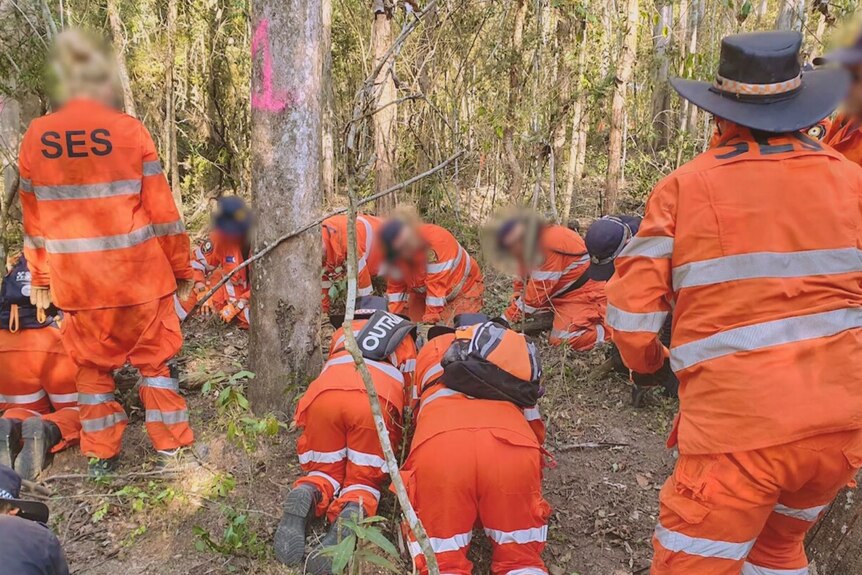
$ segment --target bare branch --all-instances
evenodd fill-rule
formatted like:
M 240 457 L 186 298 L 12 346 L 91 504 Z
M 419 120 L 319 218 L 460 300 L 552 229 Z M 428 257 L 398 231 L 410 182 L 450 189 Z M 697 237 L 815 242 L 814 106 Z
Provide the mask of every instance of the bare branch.
M 237 273 L 268 254 L 285 241 L 292 238 L 317 226 L 329 217 L 347 212 L 347 208 L 341 208 L 318 218 L 311 222 L 278 238 L 272 243 L 265 247 L 228 273 L 199 300 L 183 320 L 185 322 L 228 281 Z M 380 198 L 404 189 L 438 172 L 463 155 L 464 151 L 459 151 L 451 156 L 441 163 L 427 171 L 422 173 L 381 192 L 360 200 L 356 203 L 357 207 L 370 203 Z

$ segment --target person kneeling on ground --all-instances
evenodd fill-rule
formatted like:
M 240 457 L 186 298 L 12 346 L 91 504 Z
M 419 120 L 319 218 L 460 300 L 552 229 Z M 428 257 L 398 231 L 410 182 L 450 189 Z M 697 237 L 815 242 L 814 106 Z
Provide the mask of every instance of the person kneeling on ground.
M 344 215 L 337 215 L 326 219 L 321 223 L 322 247 L 322 303 L 324 313 L 328 314 L 331 306 L 330 291 L 334 283 L 346 277 L 348 241 L 348 217 Z M 372 278 L 377 277 L 382 270 L 383 254 L 378 235 L 382 222 L 378 217 L 358 213 L 356 220 L 356 234 L 358 266 L 357 273 L 357 296 L 369 296 L 373 294 Z
M 417 222 L 407 219 L 392 219 L 385 223 L 380 233 L 386 254 L 389 312 L 408 315 L 413 322 L 421 322 L 420 330 L 423 336 L 431 324 L 441 323 L 450 325 L 456 314 L 480 312 L 483 304 L 484 286 L 483 275 L 477 263 L 449 231 L 437 225 Z
M 199 300 L 226 275 L 243 263 L 250 255 L 249 235 L 252 222 L 251 214 L 242 197 L 228 196 L 219 199 L 213 219 L 213 228 L 208 238 L 193 250 L 191 265 L 194 271 L 194 292 L 183 301 L 175 300 L 178 315 L 182 321 Z M 249 329 L 250 313 L 249 304 L 251 295 L 250 280 L 251 270 L 247 267 L 236 273 L 202 305 L 201 313 L 205 315 L 217 314 L 227 324 L 235 323 L 242 329 Z
M 2 572 L 17 575 L 68 575 L 69 569 L 60 542 L 47 526 L 49 511 L 46 505 L 40 502 L 24 500 L 20 499 L 21 479 L 15 471 L 7 466 L 0 464 L 0 561 L 2 561 Z
M 4 412 L 0 424 L 0 464 L 12 467 L 25 479 L 32 480 L 50 463 L 52 454 L 77 443 L 80 437 L 81 425 L 78 411 L 75 379 L 77 368 L 63 347 L 59 327 L 54 316 L 59 313 L 54 307 L 49 308 L 41 322 L 36 307 L 30 303 L 31 275 L 24 258 L 20 257 L 10 268 L 0 288 L 0 390 L 0 411 Z
M 541 556 L 547 537 L 547 522 L 552 509 L 542 496 L 542 469 L 544 428 L 535 405 L 540 395 L 541 366 L 535 346 L 526 337 L 476 314 L 456 317 L 457 331 L 434 326 L 429 333 L 430 341 L 419 351 L 416 376 L 422 390 L 410 454 L 401 471 L 410 499 L 429 537 L 442 574 L 471 575 L 473 567 L 467 556 L 477 518 L 493 546 L 491 572 L 495 574 L 544 575 L 548 573 Z M 418 543 L 411 537 L 409 547 L 417 572 L 425 575 L 429 571 Z
M 605 342 L 607 335 L 605 320 L 606 300 L 602 283 L 592 280 L 586 272 L 591 262 L 584 241 L 578 233 L 564 226 L 531 221 L 529 217 L 515 217 L 504 222 L 496 232 L 497 248 L 514 259 L 520 269 L 519 277 L 515 279 L 512 300 L 503 317 L 512 325 L 524 318 L 545 310 L 554 311 L 554 321 L 549 340 L 552 345 L 566 344 L 578 351 L 587 351 Z M 532 253 L 527 253 L 532 246 Z
M 306 523 L 311 516 L 326 516 L 332 526 L 318 548 L 312 551 L 307 562 L 308 572 L 317 575 L 331 573 L 332 557 L 325 551 L 337 544 L 349 533 L 342 521 L 376 515 L 381 489 L 387 477 L 387 469 L 364 384 L 352 357 L 345 347 L 343 327 L 333 334 L 329 357 L 321 374 L 310 386 L 298 404 L 294 420 L 303 432 L 296 445 L 300 463 L 306 475 L 297 480 L 284 505 L 284 513 L 275 536 L 275 555 L 285 565 L 300 565 L 305 554 Z M 357 299 L 355 319 L 352 327 L 380 399 L 393 446 L 400 444 L 403 412 L 410 388 L 416 358 L 415 325 L 386 311 L 386 302 L 382 297 L 366 296 Z M 332 319 L 334 326 L 344 322 L 342 317 Z

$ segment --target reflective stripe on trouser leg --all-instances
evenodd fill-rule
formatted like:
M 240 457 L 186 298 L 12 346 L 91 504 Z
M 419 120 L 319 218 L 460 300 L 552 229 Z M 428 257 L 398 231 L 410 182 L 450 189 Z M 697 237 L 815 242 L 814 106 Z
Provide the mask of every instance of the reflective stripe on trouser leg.
M 123 433 L 128 423 L 128 419 L 122 407 L 116 400 L 114 394 L 114 380 L 110 373 L 87 367 L 80 367 L 76 379 L 78 395 L 80 422 L 80 443 L 82 452 L 85 456 L 107 459 L 118 455 L 121 449 Z
M 808 575 L 809 571 L 808 567 L 796 569 L 775 569 L 757 566 L 750 563 L 746 562 L 743 567 L 741 575 Z
M 169 371 L 166 366 L 159 375 L 147 374 L 142 377 L 139 393 L 145 409 L 145 425 L 153 446 L 156 450 L 167 451 L 189 445 L 195 440 L 189 424 L 189 415 L 185 400 L 178 392 L 179 385 L 177 380 L 169 376 Z
M 811 505 L 811 503 L 824 501 L 821 496 L 804 504 L 789 505 L 782 503 L 776 504 L 748 557 L 742 572 L 746 575 L 803 575 L 808 573 L 808 560 L 805 550 L 805 537 L 827 505 Z
M 387 467 L 373 421 L 371 414 L 366 405 L 357 408 L 358 404 L 349 408 L 352 413 L 348 420 L 354 424 L 347 428 L 347 460 L 342 491 L 328 511 L 329 520 L 334 520 L 346 503 L 352 502 L 361 503 L 366 516 L 373 516 L 377 514 L 379 495 L 387 476 Z M 384 416 L 392 444 L 397 445 L 400 440 L 400 433 L 393 421 L 395 417 L 389 410 L 384 409 Z

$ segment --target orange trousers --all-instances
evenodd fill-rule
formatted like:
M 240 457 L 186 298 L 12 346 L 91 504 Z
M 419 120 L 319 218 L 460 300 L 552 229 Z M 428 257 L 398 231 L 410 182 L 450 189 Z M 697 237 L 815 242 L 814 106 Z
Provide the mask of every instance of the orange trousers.
M 171 377 L 167 362 L 179 352 L 182 342 L 179 321 L 173 306 L 173 295 L 135 306 L 69 312 L 63 324 L 63 341 L 77 367 L 77 383 L 82 427 L 81 448 L 85 456 L 106 459 L 119 454 L 128 417 L 114 397 L 115 385 L 111 372 L 128 362 L 140 370 L 142 377 L 140 396 L 146 411 L 146 428 L 155 450 L 170 450 L 191 444 L 195 440 L 189 424 L 186 402 L 178 393 L 178 380 Z
M 839 490 L 851 481 L 862 464 L 862 429 L 813 437 L 788 444 L 740 453 L 713 455 L 681 455 L 673 474 L 660 493 L 660 519 L 653 539 L 654 553 L 651 575 L 804 575 L 808 573 L 808 563 L 804 549 L 804 538 L 825 508 L 832 502 Z
M 0 330 L 0 408 L 4 418 L 23 420 L 35 417 L 40 417 L 57 425 L 61 432 L 62 440 L 52 451 L 57 452 L 78 442 L 81 427 L 77 405 L 77 393 L 75 381 L 76 367 L 63 348 L 59 330 L 52 327 L 47 328 L 22 330 L 14 333 L 7 330 Z
M 450 302 L 446 304 L 439 323 L 451 326 L 455 316 L 465 313 L 481 313 L 484 301 L 484 282 L 480 279 L 471 286 L 465 289 Z M 407 314 L 412 322 L 422 322 L 425 314 L 425 294 L 410 291 L 408 298 Z
M 301 466 L 306 475 L 297 480 L 295 485 L 311 484 L 323 494 L 316 511 L 317 516 L 325 515 L 333 522 L 346 503 L 360 503 L 367 517 L 376 515 L 382 487 L 387 477 L 387 468 L 365 391 L 333 389 L 322 393 L 314 399 L 307 409 L 307 425 L 298 441 L 297 450 Z M 393 407 L 384 412 L 393 447 L 399 445 L 401 437 L 400 415 Z
M 516 434 L 499 429 L 460 429 L 445 432 L 428 439 L 412 451 L 402 471 L 410 499 L 431 540 L 441 573 L 456 575 L 472 575 L 472 564 L 467 557 L 475 524 L 479 521 L 493 546 L 491 573 L 495 575 L 547 575 L 541 556 L 547 537 L 547 521 L 552 510 L 542 496 L 540 450 Z M 409 548 L 418 572 L 424 575 L 428 570 L 418 543 L 410 536 Z
M 223 273 L 219 268 L 211 273 L 207 279 L 207 286 L 206 291 L 200 294 L 193 291 L 187 300 L 181 302 L 174 297 L 175 308 L 180 320 L 184 319 L 198 301 L 199 297 L 206 293 L 217 283 L 223 278 Z M 237 298 L 231 296 L 231 292 L 235 292 L 234 287 L 228 282 L 217 290 L 213 295 L 210 301 L 216 313 L 220 313 L 223 308 L 232 300 Z M 250 306 L 248 305 L 232 320 L 242 329 L 249 329 L 250 321 Z
M 576 301 L 568 302 L 554 302 L 553 306 L 555 315 L 552 330 L 548 342 L 553 345 L 559 345 L 566 344 L 576 351 L 588 351 L 610 340 L 610 330 L 605 322 L 606 310 L 606 301 L 603 297 L 601 301 L 591 302 Z

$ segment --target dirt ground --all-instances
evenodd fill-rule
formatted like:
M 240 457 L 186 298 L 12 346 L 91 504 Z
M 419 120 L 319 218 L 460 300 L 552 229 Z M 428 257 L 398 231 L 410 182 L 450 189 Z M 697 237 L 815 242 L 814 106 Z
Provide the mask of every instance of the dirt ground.
M 241 401 L 225 401 L 231 384 L 224 378 L 243 370 L 248 340 L 243 332 L 196 320 L 189 331 L 182 359 L 185 384 L 204 390 L 186 391 L 197 439 L 195 450 L 172 471 L 156 469 L 144 431 L 140 409 L 132 405 L 119 477 L 99 483 L 85 479 L 86 462 L 75 450 L 60 454 L 41 480 L 51 491 L 52 524 L 63 542 L 74 575 L 199 574 L 234 573 L 265 574 L 296 573 L 273 561 L 270 542 L 280 515 L 281 498 L 299 473 L 294 447 L 297 432 L 263 423 L 243 410 Z M 650 554 L 650 537 L 656 521 L 658 488 L 673 466 L 673 454 L 663 446 L 672 418 L 674 403 L 656 395 L 642 411 L 630 408 L 627 382 L 613 374 L 595 375 L 605 358 L 602 350 L 584 355 L 543 347 L 547 394 L 539 404 L 549 428 L 548 449 L 556 457 L 556 467 L 547 470 L 543 489 L 554 508 L 545 559 L 552 575 L 631 575 L 647 572 Z M 474 542 L 475 573 L 487 573 L 488 545 Z M 381 515 L 389 517 L 386 530 L 395 537 L 395 508 L 391 499 L 382 505 Z M 235 432 L 257 425 L 270 430 L 259 434 Z M 315 524 L 315 535 L 321 535 L 325 526 Z M 287 414 L 276 414 L 282 422 L 288 422 Z M 403 573 L 412 571 L 404 562 Z

